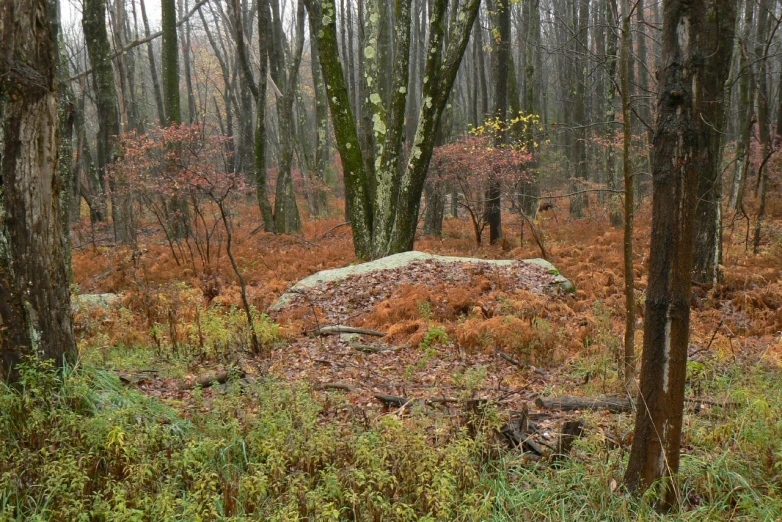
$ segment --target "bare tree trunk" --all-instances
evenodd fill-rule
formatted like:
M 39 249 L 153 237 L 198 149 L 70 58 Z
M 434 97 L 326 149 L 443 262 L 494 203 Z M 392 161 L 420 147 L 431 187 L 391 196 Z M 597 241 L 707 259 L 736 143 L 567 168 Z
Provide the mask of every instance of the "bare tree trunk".
M 442 229 L 445 206 L 445 199 L 444 184 L 437 176 L 430 172 L 424 189 L 426 200 L 426 206 L 424 218 L 424 222 L 423 235 L 432 236 L 438 238 L 442 238 Z
M 755 85 L 752 65 L 749 55 L 753 24 L 755 1 L 745 0 L 744 23 L 740 44 L 739 69 L 740 78 L 739 87 L 739 105 L 738 130 L 739 134 L 736 147 L 736 154 L 734 174 L 729 201 L 729 208 L 735 211 L 741 207 L 743 200 L 743 194 L 750 162 L 750 145 L 753 127 L 755 122 L 754 99 L 754 93 Z
M 635 7 L 635 11 L 637 23 L 637 42 L 638 84 L 636 90 L 639 101 L 637 113 L 645 126 L 647 141 L 644 147 L 647 153 L 644 159 L 641 170 L 647 170 L 652 165 L 653 143 L 653 128 L 651 119 L 652 117 L 650 94 L 650 78 L 649 71 L 650 65 L 647 54 L 647 27 L 645 21 L 644 4 L 644 0 L 639 0 Z M 639 193 L 639 198 L 643 198 L 645 194 Z
M 635 332 L 635 293 L 633 259 L 634 205 L 633 167 L 631 153 L 632 129 L 633 124 L 632 111 L 632 104 L 629 79 L 629 70 L 631 66 L 630 51 L 630 0 L 622 0 L 622 36 L 620 74 L 621 78 L 620 85 L 622 100 L 623 126 L 623 153 L 624 197 L 624 235 L 623 242 L 624 264 L 625 294 L 625 310 L 626 316 L 624 346 L 624 362 L 623 373 L 626 389 L 632 390 L 636 367 L 634 346 Z
M 703 33 L 706 7 L 703 1 L 665 0 L 656 134 L 653 170 L 653 214 L 640 388 L 634 438 L 625 480 L 628 491 L 641 493 L 663 478 L 665 505 L 672 506 L 678 498 L 679 492 L 675 480 L 679 465 L 689 329 L 693 233 L 698 173 L 699 128 L 696 119 L 696 105 L 702 84 L 701 70 L 704 51 L 698 44 Z
M 510 51 L 510 6 L 507 0 L 496 0 L 495 8 L 497 24 L 495 34 L 496 55 L 494 64 L 495 68 L 494 80 L 495 86 L 494 100 L 495 106 L 494 115 L 503 124 L 508 118 L 508 82 L 511 56 Z M 490 180 L 486 192 L 486 221 L 489 225 L 490 231 L 490 244 L 494 244 L 502 238 L 501 191 L 501 180 L 495 178 Z M 507 132 L 501 132 L 496 136 L 495 147 L 504 147 L 508 141 Z
M 56 15 L 50 11 L 55 5 L 44 0 L 21 2 L 2 0 L 0 4 L 0 38 L 6 51 L 0 59 L 0 112 L 3 140 L 0 171 L 0 381 L 15 381 L 19 376 L 16 367 L 27 355 L 52 360 L 58 366 L 76 359 L 77 351 L 73 336 L 66 257 L 67 249 L 63 232 L 61 199 L 64 186 L 58 175 L 57 163 L 59 138 L 56 26 Z
M 192 81 L 191 60 L 190 37 L 190 25 L 188 21 L 178 27 L 178 38 L 182 45 L 182 56 L 183 70 L 187 94 L 188 110 L 187 122 L 191 124 L 195 121 L 196 116 L 196 109 L 194 93 Z M 178 0 L 178 8 L 180 13 L 185 13 L 189 11 L 188 0 Z
M 772 7 L 770 0 L 761 0 L 759 5 L 758 26 L 758 35 L 755 54 L 758 58 L 757 89 L 757 118 L 759 139 L 761 147 L 762 162 L 758 170 L 758 178 L 754 193 L 759 200 L 759 204 L 753 237 L 753 253 L 758 255 L 760 245 L 762 225 L 765 216 L 766 206 L 766 198 L 768 183 L 768 171 L 767 160 L 773 152 L 771 148 L 769 96 L 767 65 L 767 57 L 766 41 L 773 16 L 769 18 L 769 11 Z
M 477 62 L 477 70 L 480 93 L 480 112 L 479 116 L 480 120 L 479 124 L 483 124 L 489 116 L 489 100 L 486 75 L 485 55 L 483 37 L 483 29 L 481 23 L 480 9 L 473 28 L 473 36 L 475 43 Z M 477 89 L 475 95 L 479 95 Z
M 302 0 L 298 1 L 296 24 L 296 38 L 290 64 L 286 72 L 283 52 L 284 38 L 279 11 L 278 0 L 272 0 L 272 27 L 274 35 L 272 42 L 272 76 L 276 83 L 284 89 L 282 98 L 278 100 L 277 107 L 279 132 L 280 161 L 276 187 L 274 219 L 275 218 L 275 232 L 288 234 L 300 231 L 301 221 L 295 195 L 291 170 L 293 158 L 293 103 L 295 98 L 299 67 L 303 50 L 305 12 Z
M 147 54 L 150 70 L 150 75 L 152 79 L 155 103 L 157 109 L 158 119 L 161 125 L 166 122 L 162 93 L 156 67 L 152 42 L 147 42 Z M 145 0 L 139 0 L 144 27 L 145 35 L 148 39 L 150 35 L 150 29 L 145 4 Z
M 261 213 L 265 232 L 274 232 L 274 215 L 269 199 L 266 169 L 266 106 L 269 51 L 269 39 L 271 34 L 270 7 L 267 0 L 259 0 L 258 11 L 258 33 L 260 70 L 257 85 L 250 69 L 244 38 L 244 28 L 237 17 L 236 26 L 237 56 L 248 88 L 255 99 L 256 111 L 256 125 L 253 146 L 253 153 L 254 175 L 256 186 L 256 197 Z M 242 0 L 236 0 L 235 16 L 242 12 Z M 227 72 L 223 71 L 224 77 L 227 82 Z M 221 61 L 224 70 L 226 66 Z
M 526 41 L 524 49 L 525 63 L 523 78 L 524 82 L 523 104 L 525 116 L 536 115 L 541 118 L 540 96 L 541 84 L 537 68 L 541 37 L 540 0 L 525 0 L 525 10 L 528 14 Z M 518 185 L 518 200 L 520 207 L 528 219 L 534 219 L 537 211 L 540 188 L 537 178 L 538 156 L 538 150 L 535 126 L 532 121 L 526 124 L 523 138 L 527 152 L 534 156 L 528 168 L 534 179 L 521 181 Z
M 162 29 L 163 33 L 162 54 L 163 96 L 166 117 L 166 125 L 177 124 L 181 123 L 179 84 L 179 74 L 177 32 L 176 25 L 176 11 L 175 0 L 161 0 L 162 6 Z
M 614 84 L 617 70 L 617 44 L 619 28 L 619 18 L 616 0 L 606 0 L 606 15 L 608 28 L 607 32 L 606 53 L 606 65 L 607 87 L 605 121 L 612 121 L 616 119 L 614 105 L 616 89 Z M 605 167 L 608 186 L 611 189 L 617 189 L 618 185 L 613 148 L 610 144 L 614 137 L 614 127 L 610 125 L 606 125 L 603 138 L 608 143 L 605 162 Z M 612 226 L 618 227 L 623 223 L 623 219 L 619 204 L 615 202 L 618 198 L 613 199 L 609 209 L 609 219 Z
M 315 177 L 314 198 L 315 216 L 326 216 L 328 212 L 328 193 L 326 189 L 326 171 L 329 161 L 328 138 L 328 103 L 320 65 L 318 38 L 310 38 L 311 48 L 311 72 L 313 79 L 313 94 L 315 105 L 315 152 L 314 171 Z M 351 46 L 350 54 L 352 58 L 352 46 Z M 352 38 L 352 32 L 348 38 Z
M 730 100 L 730 85 L 728 80 L 732 58 L 736 16 L 735 2 L 722 2 L 711 0 L 706 4 L 713 16 L 707 17 L 703 45 L 711 51 L 704 57 L 702 97 L 697 108 L 699 125 L 701 129 L 701 141 L 697 204 L 695 222 L 695 237 L 693 278 L 695 282 L 717 284 L 721 277 L 719 266 L 721 260 L 722 242 L 722 152 L 727 121 L 727 105 Z
M 176 9 L 175 0 L 161 0 L 162 24 L 162 58 L 163 96 L 166 119 L 165 126 L 181 125 L 181 117 L 179 83 L 179 69 L 178 56 L 179 52 L 177 40 Z M 186 199 L 174 194 L 170 201 L 172 212 L 170 223 L 173 238 L 180 240 L 187 236 L 189 228 L 188 223 L 189 209 Z M 170 164 L 167 168 L 176 168 L 175 164 Z
M 387 175 L 398 167 L 404 128 L 404 116 L 407 80 L 407 53 L 395 51 L 394 69 L 394 86 L 387 119 L 375 118 L 372 130 L 386 137 L 383 154 L 366 163 L 364 156 L 373 156 L 371 152 L 365 154 L 359 149 L 358 134 L 352 112 L 338 52 L 334 0 L 306 0 L 320 46 L 321 64 L 325 80 L 338 149 L 342 162 L 356 254 L 360 257 L 379 257 L 409 250 L 413 245 L 427 170 L 435 143 L 437 129 L 455 79 L 479 5 L 479 0 L 470 0 L 462 6 L 451 30 L 448 48 L 444 50 L 442 45 L 446 24 L 447 0 L 433 1 L 429 41 L 424 76 L 427 80 L 422 89 L 423 102 L 415 137 L 404 172 L 395 178 Z M 409 49 L 409 6 L 409 0 L 397 5 L 396 49 Z M 378 187 L 389 187 L 396 192 L 382 194 L 382 199 L 374 201 L 371 180 L 376 174 L 365 165 L 376 161 L 380 164 L 381 183 L 374 183 Z M 400 43 L 404 38 L 408 39 L 406 44 Z M 382 217 L 381 222 L 375 222 L 377 217 Z
M 116 138 L 121 132 L 116 89 L 106 22 L 106 7 L 105 0 L 85 0 L 84 5 L 82 24 L 93 69 L 92 78 L 98 117 L 97 153 L 97 166 L 99 178 L 106 179 L 106 170 L 118 157 Z M 125 179 L 109 178 L 109 187 L 111 192 L 112 216 L 115 240 L 124 243 L 131 243 L 134 239 L 130 201 L 127 185 Z
M 575 43 L 575 92 L 573 110 L 574 141 L 572 145 L 573 155 L 571 160 L 574 167 L 574 183 L 572 187 L 577 191 L 581 187 L 581 183 L 587 181 L 587 167 L 586 144 L 587 136 L 585 108 L 585 97 L 587 74 L 587 67 L 586 56 L 588 52 L 587 44 L 589 12 L 589 0 L 579 0 Z M 588 206 L 588 194 L 581 194 L 572 197 L 570 203 L 570 213 L 572 217 L 582 217 L 584 208 Z

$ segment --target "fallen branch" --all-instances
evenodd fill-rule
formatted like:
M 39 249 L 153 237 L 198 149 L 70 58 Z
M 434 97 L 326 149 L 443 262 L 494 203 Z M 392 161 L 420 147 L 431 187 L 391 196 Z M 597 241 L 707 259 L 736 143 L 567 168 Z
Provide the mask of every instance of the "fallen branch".
M 351 343 L 350 346 L 357 351 L 369 354 L 389 352 L 393 352 L 401 350 L 408 348 L 409 347 L 404 345 L 398 346 L 380 346 L 361 344 Z
M 314 389 L 319 390 L 338 390 L 352 392 L 360 392 L 360 389 L 351 385 L 344 383 L 319 383 L 314 386 Z
M 563 396 L 561 397 L 539 397 L 535 400 L 535 404 L 539 407 L 554 411 L 595 410 L 607 410 L 614 413 L 625 413 L 633 411 L 633 402 L 628 399 L 611 397 L 597 398 Z M 691 404 L 723 407 L 738 406 L 740 403 L 729 401 L 715 401 L 707 399 L 693 398 L 685 398 L 684 401 Z
M 554 411 L 595 410 L 606 410 L 616 413 L 632 412 L 633 408 L 632 402 L 628 399 L 607 397 L 603 398 L 591 398 L 581 397 L 563 396 L 561 397 L 539 397 L 535 400 L 535 404 L 539 407 Z
M 537 428 L 535 424 L 530 422 L 526 405 L 523 410 L 519 412 L 512 412 L 509 422 L 499 429 L 499 433 L 504 439 L 510 448 L 534 453 L 539 456 L 543 456 L 543 448 L 531 438 Z
M 523 363 L 522 363 L 516 359 L 502 352 L 497 352 L 499 356 L 499 357 L 516 366 L 522 369 L 523 369 L 527 366 Z
M 185 381 L 178 384 L 177 388 L 182 391 L 191 390 L 197 387 L 203 388 L 207 388 L 217 384 L 225 384 L 233 376 L 240 378 L 245 376 L 243 371 L 235 372 L 223 371 L 213 375 L 209 375 L 203 376 L 194 381 L 190 382 Z
M 409 398 L 398 396 L 375 394 L 374 398 L 382 403 L 387 407 L 393 407 L 400 408 L 406 404 L 413 402 L 421 402 L 427 405 L 436 404 L 441 404 L 458 403 L 459 399 L 442 397 L 443 398 L 421 399 Z
M 333 325 L 331 326 L 326 326 L 318 328 L 315 333 L 319 335 L 334 335 L 346 333 L 347 334 L 353 334 L 366 335 L 379 337 L 383 337 L 387 334 L 378 331 L 364 328 L 354 327 L 343 325 Z
M 320 241 L 320 240 L 324 239 L 327 235 L 336 230 L 344 226 L 346 226 L 352 224 L 348 221 L 339 224 L 331 228 L 318 237 L 312 240 L 314 242 Z

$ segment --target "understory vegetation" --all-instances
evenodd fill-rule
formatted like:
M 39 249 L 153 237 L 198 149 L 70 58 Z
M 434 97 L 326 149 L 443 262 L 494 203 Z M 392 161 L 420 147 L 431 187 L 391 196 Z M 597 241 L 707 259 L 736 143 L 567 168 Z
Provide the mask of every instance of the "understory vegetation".
M 19 389 L 2 388 L 0 405 L 0 518 L 15 520 L 211 520 L 229 517 L 270 520 L 486 520 L 663 519 L 653 508 L 653 492 L 639 501 L 621 493 L 620 481 L 626 451 L 603 433 L 622 433 L 630 418 L 588 415 L 589 434 L 577 442 L 570 458 L 561 462 L 531 461 L 523 454 L 501 450 L 493 436 L 497 412 L 487 411 L 478 418 L 445 419 L 414 411 L 408 416 L 365 414 L 335 394 L 314 395 L 311 389 L 265 377 L 249 384 L 235 379 L 208 400 L 197 391 L 187 414 L 155 398 L 125 388 L 114 373 L 91 366 L 70 367 L 60 374 L 38 363 L 24 366 Z M 681 510 L 673 520 L 774 520 L 782 516 L 782 397 L 777 376 L 760 365 L 729 364 L 693 370 L 711 392 L 727 392 L 735 406 L 686 415 L 686 455 L 683 460 Z
M 764 255 L 751 256 L 736 242 L 728 244 L 725 282 L 709 293 L 696 294 L 688 384 L 678 509 L 664 516 L 655 509 L 658 493 L 653 489 L 639 500 L 624 492 L 622 478 L 632 440 L 632 413 L 577 412 L 586 429 L 564 459 L 510 448 L 499 433 L 517 408 L 527 407 L 506 397 L 518 392 L 529 395 L 624 395 L 619 372 L 622 324 L 620 259 L 615 246 L 619 230 L 594 226 L 607 218 L 598 214 L 564 228 L 543 216 L 555 265 L 577 285 L 575 294 L 548 296 L 513 289 L 517 281 L 481 270 L 466 284 L 459 272 L 414 286 L 376 287 L 378 299 L 359 324 L 386 331 L 388 346 L 408 346 L 390 353 L 360 354 L 309 335 L 318 318 L 331 313 L 313 299 L 300 309 L 270 316 L 262 313 L 294 281 L 318 269 L 344 265 L 349 235 L 336 218 L 305 221 L 305 240 L 237 229 L 236 256 L 247 279 L 256 336 L 272 353 L 270 361 L 254 356 L 237 286 L 225 258 L 208 274 L 177 269 L 166 244 L 151 237 L 136 252 L 87 246 L 75 252 L 74 282 L 80 362 L 60 373 L 38 362 L 25 364 L 18 386 L 1 388 L 0 401 L 0 519 L 7 520 L 515 520 L 778 520 L 782 515 L 782 399 L 777 266 L 782 244 L 768 243 Z M 422 239 L 418 248 L 445 254 L 501 257 L 500 247 L 474 247 L 469 223 L 447 220 L 443 240 Z M 422 398 L 398 408 L 383 408 L 364 390 L 381 390 L 386 378 L 399 382 L 390 392 Z M 537 246 L 530 238 L 505 254 L 511 258 L 534 257 Z M 89 296 L 105 291 L 122 292 L 110 306 L 95 305 Z M 223 371 L 227 378 L 202 388 L 195 383 L 201 375 Z M 423 399 L 443 396 L 456 401 L 437 407 Z M 351 386 L 324 391 L 322 384 L 337 380 Z M 638 262 L 639 287 L 645 287 L 645 264 Z M 493 355 L 499 351 L 518 361 L 521 368 Z M 540 429 L 558 431 L 562 417 Z M 646 241 L 649 227 L 643 226 L 637 240 Z

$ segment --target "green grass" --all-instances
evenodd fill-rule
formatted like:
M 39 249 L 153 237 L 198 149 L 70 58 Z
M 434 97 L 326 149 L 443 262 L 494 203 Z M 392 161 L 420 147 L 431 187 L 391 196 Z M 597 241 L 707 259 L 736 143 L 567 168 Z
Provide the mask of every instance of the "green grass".
M 0 520 L 448 520 L 782 520 L 782 390 L 779 373 L 758 366 L 698 367 L 698 386 L 713 394 L 726 393 L 741 406 L 687 414 L 681 476 L 682 501 L 678 512 L 664 516 L 654 511 L 655 497 L 635 499 L 622 493 L 621 482 L 627 451 L 607 447 L 602 431 L 630 429 L 631 418 L 594 413 L 586 416 L 587 435 L 575 444 L 572 457 L 556 467 L 547 462 L 532 463 L 524 455 L 497 449 L 488 430 L 472 437 L 452 419 L 419 413 L 404 418 L 367 415 L 335 394 L 315 397 L 307 388 L 270 380 L 243 387 L 236 383 L 207 401 L 199 391 L 185 416 L 175 408 L 123 386 L 113 373 L 83 365 L 57 373 L 44 365 L 25 366 L 19 388 L 0 388 Z

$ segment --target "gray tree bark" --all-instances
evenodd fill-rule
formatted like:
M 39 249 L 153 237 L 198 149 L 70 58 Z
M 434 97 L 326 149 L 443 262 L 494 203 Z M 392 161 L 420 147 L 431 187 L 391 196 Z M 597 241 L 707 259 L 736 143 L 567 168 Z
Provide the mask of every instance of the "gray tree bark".
M 0 57 L 0 122 L 2 126 L 3 144 L 0 168 L 0 381 L 15 381 L 18 377 L 17 365 L 27 356 L 49 359 L 59 366 L 76 358 L 77 352 L 72 329 L 69 286 L 66 259 L 67 250 L 63 230 L 62 194 L 66 187 L 58 175 L 57 165 L 59 136 L 56 28 L 50 22 L 57 17 L 50 10 L 53 5 L 45 0 L 20 1 L 2 0 L 0 4 L 0 38 L 6 51 Z
M 693 276 L 694 282 L 716 284 L 721 278 L 720 268 L 722 245 L 722 152 L 727 121 L 727 105 L 730 99 L 730 86 L 727 82 L 731 66 L 736 18 L 736 1 L 707 0 L 706 4 L 705 31 L 702 37 L 704 48 L 710 50 L 704 58 L 702 97 L 697 108 L 702 144 L 698 159 L 701 165 L 699 169 L 697 204 L 695 220 L 695 242 Z
M 373 160 L 378 169 L 365 165 L 337 47 L 336 12 L 333 0 L 305 0 L 320 44 L 321 60 L 337 144 L 343 167 L 356 253 L 361 258 L 376 258 L 412 249 L 427 170 L 433 151 L 437 129 L 455 79 L 479 5 L 479 0 L 470 0 L 463 5 L 452 29 L 447 50 L 442 49 L 446 26 L 447 0 L 434 0 L 430 22 L 430 33 L 422 92 L 423 101 L 411 150 L 402 173 L 394 169 L 401 163 L 398 156 L 404 131 L 404 115 L 407 92 L 408 56 L 395 51 L 394 85 L 390 107 L 386 120 L 378 109 L 374 112 L 373 132 L 384 136 L 383 154 Z M 396 5 L 396 19 L 409 22 L 396 24 L 395 48 L 409 50 L 410 0 L 399 0 Z M 377 201 L 369 195 L 373 194 L 371 179 L 375 179 L 379 193 Z M 369 92 L 370 103 L 381 97 L 378 93 Z M 391 187 L 391 193 L 380 187 Z

